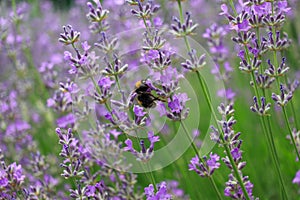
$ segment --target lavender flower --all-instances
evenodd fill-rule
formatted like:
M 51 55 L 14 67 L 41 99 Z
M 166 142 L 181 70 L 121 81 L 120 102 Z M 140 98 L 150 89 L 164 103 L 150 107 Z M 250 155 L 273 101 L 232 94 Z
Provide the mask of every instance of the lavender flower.
M 242 161 L 242 155 L 241 146 L 242 142 L 239 138 L 241 134 L 234 131 L 233 126 L 236 122 L 233 116 L 234 112 L 232 105 L 225 106 L 224 104 L 221 104 L 218 109 L 223 118 L 219 122 L 222 127 L 222 135 L 223 133 L 221 140 L 219 137 L 220 135 L 219 130 L 213 127 L 212 128 L 211 138 L 215 141 L 222 145 L 226 149 L 225 153 L 230 153 L 230 155 L 227 154 L 222 160 L 229 169 L 233 172 L 229 175 L 229 179 L 226 183 L 226 187 L 224 191 L 225 196 L 228 196 L 234 199 L 242 199 L 246 198 L 245 195 L 245 191 L 250 198 L 254 198 L 252 192 L 253 184 L 249 180 L 248 176 L 243 176 L 242 169 L 246 166 L 246 162 Z M 231 158 L 233 161 L 232 163 Z
M 215 169 L 217 169 L 220 167 L 220 163 L 218 162 L 220 158 L 217 154 L 213 154 L 211 151 L 209 158 L 205 156 L 200 161 L 198 156 L 196 156 L 190 160 L 189 168 L 190 172 L 192 170 L 196 172 L 199 176 L 204 177 L 212 176 L 213 172 L 214 174 Z
M 265 70 L 265 74 L 271 77 L 277 77 L 282 76 L 287 73 L 287 72 L 289 69 L 289 67 L 286 67 L 285 60 L 285 58 L 283 58 L 280 66 L 278 66 L 277 70 L 274 65 L 273 66 L 270 60 L 268 60 L 268 62 L 269 68 Z
M 182 67 L 183 67 L 194 72 L 199 70 L 205 66 L 206 65 L 205 58 L 205 54 L 202 54 L 198 59 L 196 50 L 192 49 L 192 51 L 188 53 L 190 57 L 190 60 L 187 59 L 185 63 L 181 63 Z
M 66 45 L 72 44 L 72 45 L 78 41 L 80 36 L 80 33 L 76 31 L 74 31 L 72 26 L 71 25 L 65 26 L 63 27 L 64 31 L 65 32 L 60 34 L 59 42 L 60 42 Z
M 231 197 L 233 199 L 244 199 L 244 198 L 242 190 L 238 184 L 238 183 L 235 177 L 231 174 L 229 176 L 229 180 L 226 184 L 226 187 L 224 191 L 225 196 Z M 253 195 L 252 191 L 253 187 L 253 184 L 249 181 L 247 176 L 243 177 L 243 182 L 247 191 L 248 195 L 251 196 Z
M 261 116 L 269 116 L 268 111 L 270 110 L 271 106 L 271 104 L 269 103 L 266 104 L 266 99 L 263 97 L 261 97 L 261 107 L 259 104 L 256 95 L 253 99 L 254 101 L 254 105 L 250 107 L 251 110 Z
M 139 152 L 134 149 L 133 146 L 132 140 L 128 139 L 125 142 L 126 146 L 124 147 L 124 151 L 128 151 L 132 153 L 136 158 L 137 156 L 137 160 L 144 161 L 142 162 L 147 162 L 153 156 L 154 152 L 154 144 L 159 141 L 159 136 L 155 136 L 154 133 L 155 132 L 149 131 L 148 134 L 148 138 L 150 142 L 150 144 L 149 148 L 146 149 L 144 142 L 144 140 L 142 140 L 140 141 L 141 151 Z
M 175 35 L 177 37 L 183 37 L 185 36 L 194 34 L 195 29 L 197 28 L 198 24 L 194 24 L 191 18 L 191 13 L 187 12 L 186 13 L 186 17 L 184 22 L 180 22 L 180 21 L 177 17 L 173 17 L 173 21 L 176 23 L 171 25 L 173 30 L 171 30 L 171 33 Z
M 274 93 L 272 93 L 272 98 L 275 102 L 278 105 L 282 107 L 286 106 L 287 103 L 291 100 L 293 96 L 292 92 L 288 92 L 287 95 L 284 91 L 283 85 L 280 85 L 280 93 L 281 94 L 277 95 Z
M 71 177 L 83 176 L 84 171 L 81 170 L 82 165 L 82 161 L 80 159 L 80 150 L 79 141 L 73 137 L 72 131 L 73 130 L 69 128 L 67 132 L 61 131 L 62 130 L 58 128 L 57 127 L 56 132 L 59 138 L 59 142 L 63 147 L 59 155 L 65 159 L 63 163 L 61 163 L 61 167 L 65 168 L 64 169 L 63 173 L 61 175 L 67 179 Z
M 298 130 L 294 128 L 292 131 L 292 134 L 290 135 L 287 136 L 287 139 L 289 139 L 291 143 L 292 145 L 293 143 L 293 142 L 294 139 L 295 144 L 297 148 L 297 151 L 300 152 L 300 131 L 298 131 Z M 293 137 L 293 140 L 292 139 L 291 136 L 292 135 Z M 298 157 L 297 160 L 298 162 Z
M 292 182 L 295 184 L 296 184 L 300 185 L 300 170 L 298 171 L 297 172 Z
M 187 95 L 184 93 L 180 93 L 173 95 L 172 98 L 168 100 L 168 107 L 169 109 L 166 114 L 168 118 L 169 118 L 173 120 L 181 120 L 185 119 L 188 115 L 189 111 L 189 108 L 186 108 L 186 103 L 189 99 Z
M 0 171 L 0 187 L 1 191 L 0 193 L 0 197 L 5 198 L 16 198 L 17 194 L 17 192 L 21 192 L 22 188 L 23 185 L 26 177 L 23 173 L 23 169 L 21 165 L 17 165 L 15 162 L 7 166 L 4 160 L 3 161 L 4 157 L 2 153 L 2 151 L 0 148 L 1 169 L 2 168 Z
M 146 197 L 147 200 L 157 200 L 155 199 L 163 200 L 167 200 L 172 199 L 172 197 L 171 195 L 167 193 L 167 187 L 166 182 L 162 182 L 159 184 L 157 184 L 157 188 L 158 188 L 157 192 L 155 194 L 154 187 L 151 183 L 148 187 L 147 187 L 144 189 Z

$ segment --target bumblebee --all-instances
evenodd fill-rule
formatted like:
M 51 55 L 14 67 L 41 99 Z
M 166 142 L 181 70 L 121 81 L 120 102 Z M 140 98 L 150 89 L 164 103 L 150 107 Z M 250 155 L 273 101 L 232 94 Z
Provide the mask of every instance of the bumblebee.
M 151 93 L 152 89 L 146 84 L 144 80 L 139 80 L 141 81 L 137 81 L 135 85 L 135 91 L 133 91 L 137 94 L 136 99 L 139 105 L 140 105 L 145 108 L 151 108 L 155 106 L 156 105 L 156 101 L 163 101 L 161 98 L 157 97 L 156 97 Z

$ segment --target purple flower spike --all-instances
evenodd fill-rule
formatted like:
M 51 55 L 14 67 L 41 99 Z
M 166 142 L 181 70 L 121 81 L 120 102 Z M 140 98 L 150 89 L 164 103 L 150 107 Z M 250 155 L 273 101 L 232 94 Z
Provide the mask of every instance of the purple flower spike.
M 200 160 L 198 156 L 195 156 L 195 157 L 191 159 L 189 166 L 189 170 L 192 170 L 196 172 L 199 176 L 204 177 L 208 177 L 212 175 L 214 172 L 216 168 L 217 170 L 220 166 L 219 159 L 221 158 L 216 154 L 210 153 L 210 157 L 209 159 L 205 156 L 203 156 L 201 160 Z
M 298 184 L 300 187 L 300 170 L 298 171 L 297 172 L 292 182 L 295 184 Z
M 132 153 L 137 159 L 138 160 L 145 162 L 149 160 L 150 160 L 154 153 L 154 144 L 159 141 L 159 136 L 155 136 L 153 131 L 149 131 L 148 134 L 148 140 L 150 141 L 150 145 L 148 149 L 145 147 L 145 143 L 144 140 L 141 140 L 140 143 L 141 151 L 139 152 L 134 149 L 132 141 L 129 139 L 128 138 L 125 142 L 126 146 L 122 149 L 125 151 L 128 151 Z
M 147 187 L 144 189 L 146 197 L 147 200 L 168 200 L 172 199 L 172 195 L 168 194 L 166 182 L 161 182 L 163 183 L 157 184 L 158 191 L 155 194 L 154 187 L 151 183 L 148 187 Z

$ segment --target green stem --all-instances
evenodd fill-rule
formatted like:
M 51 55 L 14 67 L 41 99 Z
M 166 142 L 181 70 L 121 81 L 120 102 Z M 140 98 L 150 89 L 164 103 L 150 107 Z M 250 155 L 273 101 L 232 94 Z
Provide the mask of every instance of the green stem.
M 254 89 L 256 97 L 259 98 L 259 93 L 257 84 L 255 78 L 254 72 L 252 70 L 251 74 L 251 78 L 254 85 Z
M 181 24 L 184 22 L 183 12 L 181 2 L 181 0 L 177 0 L 179 11 L 180 20 Z M 191 48 L 186 35 L 184 33 L 184 39 L 188 52 L 192 51 L 191 50 Z
M 292 112 L 294 118 L 294 122 L 297 130 L 299 129 L 299 126 L 297 117 L 294 104 L 294 99 L 295 98 L 291 99 L 290 103 Z M 288 80 L 286 75 L 285 78 L 285 84 L 288 85 Z
M 118 75 L 115 75 L 115 78 L 119 92 L 121 92 L 121 87 L 119 81 Z
M 16 1 L 14 0 L 12 0 L 12 7 L 14 14 L 15 16 L 16 14 Z
M 206 84 L 202 79 L 201 75 L 199 71 L 196 72 L 200 84 L 202 89 L 204 93 L 205 98 L 209 107 L 211 112 L 212 112 L 214 120 L 216 124 L 220 134 L 221 141 L 223 142 L 226 154 L 228 157 L 234 172 L 235 176 L 237 179 L 246 199 L 249 200 L 250 200 L 249 194 L 248 193 L 243 182 L 242 178 L 231 154 L 230 149 L 224 138 L 224 134 L 223 130 L 220 126 L 215 112 L 208 93 Z
M 297 155 L 298 160 L 300 160 L 300 156 L 299 151 L 297 148 L 297 147 L 292 131 L 291 127 L 288 120 L 288 117 L 285 107 L 282 107 L 283 112 L 284 114 L 284 118 L 289 131 L 290 137 L 292 142 Z
M 158 191 L 157 188 L 155 179 L 153 174 L 149 166 L 149 164 L 147 161 L 146 165 L 150 175 L 151 181 L 154 187 L 155 191 Z
M 216 124 L 220 133 L 220 137 L 224 144 L 224 147 L 227 155 L 229 159 L 236 177 L 243 192 L 246 199 L 249 200 L 250 200 L 250 198 L 248 194 L 244 184 L 237 167 L 235 162 L 234 161 L 229 148 L 228 144 L 225 144 L 225 142 L 223 130 L 218 123 L 218 120 L 212 104 L 210 98 L 209 94 L 207 90 L 207 86 L 205 82 L 202 80 L 201 75 L 199 71 L 196 71 L 197 76 L 198 78 L 205 97 L 210 110 L 212 113 Z M 178 4 L 180 17 L 180 21 L 183 22 L 183 19 L 181 1 L 179 0 L 177 0 Z M 184 36 L 187 49 L 190 51 L 190 46 L 186 36 Z
M 182 176 L 183 183 L 186 187 L 186 188 L 190 189 L 191 188 L 187 186 L 189 182 L 186 176 L 187 172 L 186 174 L 186 171 L 184 171 L 184 167 L 183 169 L 175 160 L 174 165 L 171 165 L 175 173 L 178 169 L 179 169 Z M 163 144 L 164 145 L 168 144 L 167 143 L 166 139 L 164 139 L 166 138 L 162 136 L 161 138 L 160 136 L 161 141 Z M 188 166 L 188 164 L 185 159 L 183 159 L 184 163 L 185 161 L 184 166 Z M 168 152 L 171 157 L 172 153 L 168 148 Z
M 28 47 L 25 47 L 23 50 L 28 63 L 28 66 L 33 76 L 35 83 L 35 87 L 41 90 L 39 91 L 35 91 L 37 92 L 41 95 L 40 96 L 44 102 L 46 101 L 49 95 L 44 83 L 40 75 L 40 74 L 35 66 L 32 56 L 31 52 Z
M 261 44 L 260 27 L 256 27 L 256 33 L 259 47 Z M 261 62 L 260 73 L 263 74 L 264 70 L 263 64 Z M 261 61 L 261 57 L 263 56 L 259 55 L 258 57 Z
M 101 94 L 101 91 L 93 76 L 89 75 L 91 76 L 89 76 L 92 81 L 94 86 L 99 94 Z M 106 108 L 112 115 L 112 111 L 110 107 L 107 102 L 106 100 L 104 104 Z
M 270 128 L 268 129 L 263 119 L 260 119 L 261 126 L 263 129 L 267 138 L 268 145 L 270 149 L 274 165 L 275 165 L 276 171 L 279 177 L 279 181 L 285 197 L 287 197 L 285 187 L 281 173 L 279 165 L 279 161 L 276 149 L 274 142 L 274 138 Z M 256 95 L 258 99 L 259 97 L 259 93 L 257 84 L 255 78 L 253 70 L 251 73 L 251 78 L 254 85 L 255 96 Z M 265 97 L 265 93 L 263 89 L 263 93 Z M 268 120 L 269 122 L 269 119 Z
M 194 151 L 200 160 L 201 159 L 202 159 L 202 156 L 201 158 L 199 152 L 194 142 L 193 143 L 193 139 L 190 135 L 183 121 L 180 121 L 180 122 L 182 126 L 186 136 L 191 144 Z
M 214 180 L 211 176 L 209 176 L 209 180 L 212 185 L 214 189 L 217 194 L 219 200 L 222 200 L 223 199 L 221 193 L 220 193 L 216 184 Z
M 191 144 L 193 149 L 195 152 L 197 156 L 204 165 L 206 165 L 205 161 L 202 158 L 199 154 L 199 151 L 198 151 L 196 146 L 194 142 L 193 141 L 193 137 L 192 139 L 186 127 L 184 122 L 182 121 L 180 121 L 181 124 L 184 130 L 185 134 L 189 140 Z M 211 176 L 208 176 L 209 179 L 212 184 L 212 185 L 214 189 L 217 194 L 218 198 L 219 199 L 221 200 L 222 198 L 221 194 L 218 189 L 214 180 Z
M 237 15 L 237 12 L 235 8 L 234 4 L 232 0 L 229 0 L 229 3 L 233 11 L 235 16 Z
M 150 173 L 150 180 L 156 192 L 157 190 L 157 188 L 155 179 L 153 174 L 151 170 L 147 161 L 146 162 L 142 162 L 141 165 L 141 166 L 144 171 L 143 164 L 145 164 L 148 172 L 149 175 Z M 141 142 L 141 141 L 136 132 L 136 137 L 135 137 L 139 145 Z
M 284 199 L 288 199 L 287 193 L 285 187 L 285 186 L 281 172 L 279 165 L 279 161 L 277 153 L 275 146 L 274 140 L 272 134 L 272 130 L 271 123 L 269 118 L 267 118 L 268 126 L 267 128 L 270 135 L 271 141 L 272 143 L 271 147 L 273 148 L 273 152 L 275 157 L 274 156 L 274 160 L 276 163 L 276 170 L 279 176 L 279 178 L 281 185 L 282 190 L 284 197 Z
M 203 164 L 205 164 L 205 162 L 203 161 L 201 156 L 200 156 L 196 146 L 193 141 L 193 140 L 189 134 L 186 128 L 184 123 L 181 121 L 180 121 L 186 134 L 186 135 L 190 141 L 194 150 L 196 154 Z M 212 184 L 214 189 L 216 192 L 218 196 L 218 199 L 222 199 L 221 193 L 219 191 L 217 187 L 213 178 L 214 177 L 209 176 L 209 179 Z M 179 11 L 180 21 L 182 24 L 184 20 L 183 16 L 183 12 L 181 2 L 181 0 L 177 0 Z M 192 51 L 188 40 L 186 35 L 184 35 L 184 39 L 188 52 Z

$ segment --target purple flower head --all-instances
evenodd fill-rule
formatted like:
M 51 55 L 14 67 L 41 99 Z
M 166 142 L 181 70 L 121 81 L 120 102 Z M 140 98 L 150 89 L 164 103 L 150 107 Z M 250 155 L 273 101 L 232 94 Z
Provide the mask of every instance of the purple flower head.
M 106 187 L 103 181 L 99 181 L 101 182 L 98 182 L 94 185 L 89 185 L 87 186 L 87 190 L 86 195 L 91 198 L 97 198 L 99 196 L 104 196 L 105 191 Z
M 283 85 L 281 83 L 280 88 L 280 94 L 276 95 L 278 94 L 272 93 L 272 98 L 276 103 L 278 105 L 282 107 L 287 105 L 288 102 L 292 99 L 293 95 L 293 93 L 291 92 L 285 93 L 285 90 Z
M 60 90 L 65 93 L 75 94 L 78 93 L 79 89 L 79 88 L 76 83 L 72 82 L 69 78 L 66 83 L 62 82 L 58 83 L 60 84 Z M 70 97 L 71 99 L 71 96 L 67 96 Z
M 31 127 L 28 123 L 23 121 L 18 120 L 8 125 L 6 129 L 6 135 L 11 135 L 17 133 L 18 133 L 18 134 L 26 131 L 30 129 Z
M 157 184 L 158 191 L 155 194 L 154 187 L 151 183 L 148 187 L 147 186 L 144 190 L 144 194 L 146 195 L 146 199 L 149 200 L 170 200 L 172 197 L 172 195 L 168 194 L 167 189 L 167 187 L 166 182 L 162 182 L 159 184 Z
M 133 110 L 135 115 L 138 117 L 144 117 L 147 113 L 148 112 L 144 112 L 144 108 L 140 106 L 136 105 L 135 104 Z
M 155 17 L 154 19 L 153 17 L 153 22 L 155 27 L 161 27 L 163 24 L 163 20 L 159 17 Z
M 148 140 L 150 141 L 150 145 L 148 149 L 146 149 L 144 140 L 142 140 L 140 141 L 140 145 L 141 149 L 140 152 L 139 152 L 134 149 L 132 141 L 129 139 L 126 140 L 125 143 L 126 146 L 122 149 L 125 151 L 128 151 L 132 153 L 136 158 L 137 156 L 137 160 L 143 161 L 147 161 L 153 156 L 154 150 L 154 144 L 159 141 L 159 136 L 155 136 L 153 131 L 149 131 L 148 134 Z
M 237 24 L 238 30 L 241 31 L 247 31 L 251 28 L 247 19 L 244 19 L 243 21 Z
M 82 45 L 82 49 L 86 52 L 92 47 L 87 43 L 89 42 L 86 41 L 84 42 L 82 42 L 81 45 Z
M 152 49 L 148 51 L 143 51 L 142 53 L 142 57 L 140 61 L 142 62 L 149 63 L 154 62 L 152 61 L 159 58 L 159 52 L 158 50 L 154 50 Z
M 170 194 L 173 194 L 171 195 L 175 197 L 173 198 L 184 199 L 189 199 L 188 196 L 187 197 L 184 193 L 184 190 L 180 189 L 179 186 L 179 182 L 174 180 L 170 180 L 172 181 L 167 181 L 167 188 Z
M 230 102 L 234 101 L 234 97 L 236 96 L 236 93 L 230 88 L 226 89 L 222 89 L 217 92 L 217 94 L 218 96 L 226 99 L 230 101 Z
M 56 122 L 58 127 L 64 128 L 71 127 L 69 126 L 73 127 L 75 125 L 76 121 L 76 116 L 72 113 L 70 113 L 66 115 L 59 118 L 58 118 Z
M 194 24 L 193 20 L 191 18 L 191 13 L 187 12 L 186 13 L 186 17 L 184 22 L 181 22 L 177 17 L 173 16 L 173 20 L 174 22 L 175 23 L 171 24 L 172 29 L 171 32 L 175 35 L 173 36 L 179 37 L 183 37 L 187 35 L 193 35 L 195 31 L 195 30 L 198 26 L 198 24 Z
M 211 158 L 207 160 L 207 165 L 210 169 L 211 170 L 218 169 L 220 167 L 220 163 L 218 162 L 220 158 L 217 154 L 212 154 L 211 152 L 210 157 Z
M 131 140 L 129 139 L 127 139 L 127 141 L 126 139 L 124 143 L 127 145 L 124 147 L 124 151 L 129 151 L 133 153 L 135 150 L 133 148 L 133 144 Z
M 219 15 L 222 15 L 229 16 L 228 8 L 226 4 L 222 4 L 221 7 L 222 12 L 219 13 Z
M 193 157 L 190 162 L 189 166 L 189 170 L 195 171 L 199 176 L 204 177 L 211 176 L 214 172 L 216 168 L 217 170 L 220 166 L 219 159 L 221 158 L 216 154 L 210 153 L 210 157 L 209 159 L 205 156 L 200 160 L 198 156 Z
M 98 86 L 101 88 L 108 89 L 112 88 L 111 87 L 114 83 L 114 81 L 109 78 L 111 77 L 102 77 L 98 82 Z
M 180 113 L 183 108 L 183 106 L 182 106 L 179 98 L 174 97 L 173 100 L 169 100 L 168 103 L 168 107 L 170 108 L 171 112 L 178 114 Z
M 8 186 L 9 182 L 6 176 L 6 174 L 4 170 L 0 170 L 0 188 L 6 188 L 4 187 Z
M 190 110 L 186 109 L 186 103 L 189 99 L 186 93 L 179 93 L 174 95 L 173 94 L 172 100 L 170 97 L 168 100 L 168 106 L 169 110 L 167 114 L 167 115 L 170 119 L 177 120 L 185 119 L 187 116 L 189 111 Z
M 295 184 L 298 184 L 300 187 L 300 170 L 298 170 L 292 182 Z
M 13 180 L 10 180 L 16 183 L 18 184 L 16 185 L 20 185 L 24 182 L 25 176 L 24 174 L 23 176 L 23 172 L 22 167 L 21 165 L 17 165 L 15 162 L 10 165 L 9 165 L 7 169 L 7 173 L 8 173 L 13 176 L 8 176 Z
M 69 61 L 73 58 L 71 53 L 69 51 L 65 51 L 64 54 L 64 59 L 67 61 Z
M 60 34 L 59 42 L 60 42 L 66 45 L 73 44 L 77 42 L 78 41 L 80 36 L 80 32 L 74 31 L 73 27 L 70 25 L 66 26 L 63 26 L 63 28 L 64 32 Z
M 241 159 L 242 155 L 242 153 L 239 148 L 235 148 L 231 150 L 231 154 L 234 159 L 237 160 Z
M 148 134 L 148 138 L 150 142 L 150 144 L 149 151 L 153 151 L 154 147 L 154 144 L 159 141 L 159 136 L 155 136 L 153 131 L 149 131 Z
M 285 13 L 289 13 L 291 10 L 290 6 L 289 8 L 288 6 L 288 2 L 286 1 L 278 1 L 277 4 L 279 11 L 280 12 Z

